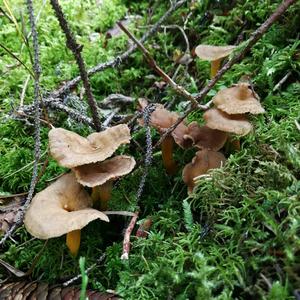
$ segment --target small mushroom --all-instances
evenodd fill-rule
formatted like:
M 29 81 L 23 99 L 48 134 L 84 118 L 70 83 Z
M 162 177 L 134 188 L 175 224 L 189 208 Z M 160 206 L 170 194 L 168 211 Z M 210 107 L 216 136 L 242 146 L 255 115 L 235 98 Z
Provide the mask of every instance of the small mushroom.
M 136 163 L 133 157 L 130 156 L 120 155 L 104 161 L 90 164 L 86 164 L 81 166 L 75 167 L 73 170 L 76 176 L 78 182 L 85 186 L 91 187 L 95 188 L 91 197 L 95 199 L 99 196 L 101 205 L 100 206 L 100 210 L 107 210 L 108 205 L 107 204 L 110 198 L 113 180 L 114 180 L 131 172 L 133 169 Z
M 92 221 L 98 219 L 109 222 L 108 217 L 103 213 L 97 210 L 90 208 L 92 201 L 89 195 L 77 181 L 73 172 L 62 176 L 44 190 L 36 194 L 31 203 L 30 206 L 25 215 L 24 223 L 27 230 L 31 235 L 40 239 L 45 239 L 58 237 L 67 233 L 67 238 L 66 239 L 68 248 L 73 255 L 76 255 L 79 249 L 80 243 L 80 230 Z
M 197 122 L 193 121 L 188 125 L 188 129 L 186 134 L 184 135 L 184 139 L 186 140 L 190 140 L 195 147 L 199 149 L 207 149 L 211 150 L 216 151 L 220 150 L 224 145 L 227 139 L 228 135 L 226 132 L 214 129 L 212 129 L 206 126 L 199 126 Z
M 184 136 L 187 132 L 187 126 L 183 120 L 175 129 L 170 135 L 165 138 L 161 145 L 163 163 L 165 167 L 168 174 L 175 174 L 177 167 L 175 162 L 173 158 L 173 151 L 174 141 L 182 148 L 187 148 L 191 146 L 191 141 L 184 139 Z M 166 130 L 177 122 L 179 118 L 178 114 L 174 112 L 171 112 L 164 108 L 162 104 L 157 104 L 156 109 L 152 112 L 150 120 L 150 125 L 157 129 L 162 135 Z M 149 103 L 144 99 L 139 99 L 139 109 L 144 109 Z M 144 123 L 142 119 L 138 120 L 142 126 Z
M 223 131 L 231 133 L 234 133 L 242 136 L 247 134 L 252 130 L 252 126 L 250 122 L 248 120 L 246 116 L 238 114 L 239 115 L 229 115 L 226 113 L 215 108 L 212 108 L 205 112 L 203 116 L 206 122 L 206 126 L 213 129 L 217 129 Z
M 58 162 L 62 166 L 73 169 L 79 182 L 86 186 L 93 187 L 92 197 L 95 203 L 100 198 L 100 207 L 106 210 L 108 201 L 110 197 L 112 185 L 112 179 L 129 173 L 133 168 L 135 164 L 134 159 L 127 156 L 118 156 L 106 161 L 103 161 L 111 156 L 121 144 L 129 143 L 131 138 L 129 129 L 127 125 L 122 124 L 107 129 L 98 133 L 93 133 L 86 138 L 82 137 L 76 133 L 60 128 L 51 129 L 49 133 L 49 141 L 50 151 L 52 155 Z
M 213 78 L 219 70 L 222 59 L 226 57 L 231 54 L 231 53 L 235 48 L 235 46 L 223 46 L 203 45 L 199 45 L 195 48 L 195 52 L 198 57 L 204 60 L 211 61 L 211 78 Z
M 221 167 L 224 163 L 226 159 L 222 153 L 206 149 L 198 151 L 190 163 L 189 163 L 184 167 L 182 175 L 183 180 L 188 187 L 188 193 L 192 193 L 195 186 L 194 178 L 207 173 L 208 170 L 217 168 Z
M 247 113 L 258 114 L 266 112 L 258 100 L 259 98 L 257 94 L 251 89 L 248 83 L 242 82 L 229 88 L 226 88 L 220 91 L 214 96 L 213 101 L 217 108 L 229 114 L 242 114 Z

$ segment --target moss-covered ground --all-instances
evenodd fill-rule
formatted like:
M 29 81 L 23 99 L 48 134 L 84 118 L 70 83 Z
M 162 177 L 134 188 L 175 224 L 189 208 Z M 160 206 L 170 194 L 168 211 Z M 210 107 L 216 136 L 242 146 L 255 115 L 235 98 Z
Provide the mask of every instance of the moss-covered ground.
M 294 299 L 300 286 L 300 181 L 300 132 L 297 124 L 300 120 L 300 53 L 299 40 L 300 4 L 298 1 L 264 36 L 239 64 L 235 65 L 218 83 L 204 101 L 208 101 L 221 88 L 236 83 L 243 76 L 249 76 L 267 113 L 251 118 L 256 130 L 241 139 L 241 150 L 237 152 L 226 149 L 224 153 L 228 159 L 225 166 L 212 172 L 212 178 L 199 180 L 196 192 L 189 198 L 181 177 L 181 170 L 192 158 L 195 150 L 184 151 L 177 149 L 176 158 L 180 166 L 178 173 L 172 177 L 166 175 L 162 165 L 160 153 L 156 150 L 141 200 L 136 204 L 136 194 L 142 170 L 138 169 L 120 181 L 114 190 L 109 209 L 134 211 L 140 207 L 140 220 L 151 217 L 153 223 L 147 240 L 133 237 L 129 261 L 121 261 L 123 231 L 129 220 L 123 217 L 112 217 L 110 225 L 95 221 L 83 230 L 80 256 L 86 257 L 86 268 L 105 252 L 106 259 L 89 274 L 89 288 L 101 290 L 114 289 L 126 299 Z M 24 105 L 33 103 L 33 81 L 29 76 L 29 71 L 0 46 L 0 194 L 11 194 L 27 192 L 31 179 L 34 144 L 32 118 L 27 122 L 14 120 L 10 113 L 18 107 L 26 80 L 30 78 L 25 92 Z M 139 37 L 168 9 L 169 1 L 128 1 L 124 0 L 84 1 L 60 1 L 78 41 L 84 45 L 83 55 L 88 67 L 107 61 L 127 48 L 127 38 L 123 35 L 106 40 L 105 32 L 126 15 L 140 16 L 129 28 Z M 279 4 L 280 0 L 206 1 L 187 2 L 168 19 L 168 24 L 184 26 L 191 49 L 201 43 L 222 45 L 235 43 L 239 37 L 245 41 Z M 137 51 L 118 67 L 95 74 L 91 79 L 93 93 L 99 102 L 111 93 L 121 93 L 135 98 L 144 97 L 164 104 L 172 101 L 174 111 L 183 112 L 186 100 L 179 97 L 169 88 L 160 90 L 153 83 L 160 80 L 148 67 L 141 54 Z M 66 49 L 64 37 L 48 1 L 35 1 L 38 26 L 42 70 L 41 85 L 44 94 L 55 89 L 65 81 L 79 75 L 72 54 Z M 26 9 L 22 1 L 5 0 L 0 5 L 8 17 L 0 13 L 0 43 L 12 52 L 31 70 L 32 49 L 22 39 L 29 31 Z M 50 239 L 29 279 L 60 283 L 80 273 L 78 259 L 70 256 L 63 238 Z M 178 66 L 172 59 L 176 53 L 185 51 L 186 46 L 181 32 L 175 28 L 160 31 L 145 44 L 165 72 L 172 75 Z M 29 269 L 35 256 L 43 246 L 44 242 L 31 237 L 22 226 L 1 250 L 0 258 L 24 271 Z M 195 59 L 188 67 L 180 66 L 176 81 L 195 94 L 209 81 L 209 63 Z M 51 123 L 87 136 L 91 129 L 68 118 L 64 113 L 49 112 Z M 46 187 L 49 181 L 65 171 L 50 157 L 49 164 L 37 187 L 38 191 Z M 81 86 L 64 101 L 86 112 L 86 107 L 76 100 Z M 47 157 L 47 127 L 42 125 L 42 163 Z M 133 144 L 121 150 L 138 158 L 143 159 L 143 153 Z M 132 137 L 145 146 L 145 131 L 137 128 Z M 195 112 L 188 119 L 202 122 L 202 113 Z M 288 72 L 288 79 L 278 88 L 274 88 Z M 7 278 L 7 272 L 1 268 L 0 279 Z M 153 130 L 153 140 L 157 142 L 159 135 Z M 126 107 L 127 112 L 134 112 L 135 106 Z

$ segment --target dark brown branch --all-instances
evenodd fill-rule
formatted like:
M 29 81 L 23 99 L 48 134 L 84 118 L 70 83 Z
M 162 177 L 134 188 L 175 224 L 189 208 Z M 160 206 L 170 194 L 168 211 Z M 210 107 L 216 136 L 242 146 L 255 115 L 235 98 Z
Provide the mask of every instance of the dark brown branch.
M 154 59 L 149 52 L 140 41 L 138 41 L 132 33 L 120 22 L 118 22 L 119 27 L 124 31 L 127 35 L 137 46 L 142 52 L 147 62 L 152 69 L 167 83 L 173 88 L 176 93 L 184 97 L 190 101 L 191 101 L 194 106 L 197 107 L 199 106 L 198 103 L 194 97 L 186 90 L 181 86 L 175 83 L 158 65 Z
M 280 6 L 276 10 L 256 31 L 252 33 L 251 37 L 249 38 L 245 47 L 236 55 L 223 66 L 212 80 L 208 84 L 206 87 L 204 87 L 196 97 L 196 99 L 198 102 L 202 101 L 207 94 L 229 69 L 235 64 L 239 62 L 243 59 L 245 55 L 256 43 L 266 32 L 279 18 L 292 4 L 296 2 L 296 0 L 284 0 Z
M 89 81 L 88 76 L 83 59 L 81 53 L 82 49 L 82 45 L 77 44 L 76 40 L 69 26 L 58 1 L 56 0 L 50 0 L 52 7 L 59 22 L 60 26 L 65 34 L 66 38 L 66 44 L 68 48 L 72 51 L 79 69 L 81 78 L 84 86 L 87 97 L 88 103 L 90 107 L 94 124 L 97 131 L 101 131 L 101 125 L 100 120 L 97 109 L 97 105 L 92 93 Z

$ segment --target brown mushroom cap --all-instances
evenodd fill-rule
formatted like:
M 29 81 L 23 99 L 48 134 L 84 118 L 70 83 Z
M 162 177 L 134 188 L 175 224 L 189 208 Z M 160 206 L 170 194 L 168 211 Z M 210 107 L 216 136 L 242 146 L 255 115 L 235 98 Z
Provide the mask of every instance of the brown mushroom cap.
M 220 150 L 224 145 L 227 139 L 228 135 L 227 133 L 219 130 L 208 128 L 210 127 L 204 126 L 199 126 L 197 122 L 193 121 L 188 126 L 188 130 L 184 137 L 185 140 L 190 140 L 194 146 L 200 149 L 206 148 L 211 150 L 216 151 Z
M 232 45 L 226 46 L 222 46 L 204 45 L 199 45 L 195 48 L 195 52 L 198 57 L 204 60 L 210 61 L 214 61 L 225 57 L 231 54 L 231 53 L 235 48 L 237 46 L 230 46 Z
M 223 131 L 237 134 L 242 136 L 248 134 L 252 129 L 253 128 L 251 124 L 248 120 L 246 116 L 242 115 L 229 115 L 217 109 L 213 108 L 205 112 L 203 116 L 206 122 L 207 126 L 213 129 L 217 129 Z
M 121 144 L 129 143 L 131 138 L 129 129 L 127 125 L 123 124 L 106 129 L 105 131 L 90 134 L 86 139 L 75 133 L 61 128 L 54 128 L 49 131 L 49 142 L 50 152 L 54 159 L 62 166 L 69 168 L 73 168 L 82 165 L 102 161 L 111 156 Z
M 194 178 L 201 175 L 206 174 L 208 170 L 221 167 L 224 163 L 226 159 L 222 153 L 210 150 L 204 149 L 199 151 L 198 151 L 190 163 L 185 166 L 183 170 L 182 176 L 184 181 L 188 187 L 188 192 L 191 193 L 195 186 Z
M 100 219 L 104 221 L 109 221 L 108 217 L 103 213 L 97 210 L 89 208 L 92 202 L 91 198 L 81 185 L 77 182 L 74 174 L 72 172 L 61 177 L 47 188 L 35 195 L 28 210 L 27 210 L 24 221 L 25 226 L 28 232 L 39 239 L 46 239 L 60 236 L 74 230 L 79 230 L 95 219 Z
M 160 104 L 156 104 L 156 109 L 152 112 L 150 120 L 150 126 L 153 126 L 155 128 L 162 134 L 170 127 L 177 122 L 180 117 L 177 113 L 168 110 L 164 108 L 164 106 Z M 183 148 L 187 148 L 191 146 L 191 143 L 187 140 L 184 139 L 184 135 L 185 135 L 187 131 L 187 126 L 183 120 L 172 132 L 171 134 L 175 141 L 179 146 Z M 147 99 L 140 98 L 138 101 L 138 107 L 140 110 L 145 108 L 148 104 Z M 144 123 L 143 119 L 139 119 L 139 122 L 142 126 Z
M 224 89 L 220 91 L 214 96 L 213 101 L 217 108 L 229 114 L 241 114 L 249 112 L 249 113 L 256 114 L 264 113 L 265 111 L 257 99 L 257 94 L 252 91 L 248 83 L 240 83 L 232 87 Z
M 111 179 L 115 179 L 121 176 L 124 176 L 132 171 L 136 163 L 133 157 L 129 156 L 121 155 L 120 156 L 116 156 L 111 159 L 108 159 L 103 162 L 99 162 L 80 166 L 74 168 L 73 170 L 75 173 L 78 182 L 85 186 L 92 187 L 104 184 L 106 182 Z

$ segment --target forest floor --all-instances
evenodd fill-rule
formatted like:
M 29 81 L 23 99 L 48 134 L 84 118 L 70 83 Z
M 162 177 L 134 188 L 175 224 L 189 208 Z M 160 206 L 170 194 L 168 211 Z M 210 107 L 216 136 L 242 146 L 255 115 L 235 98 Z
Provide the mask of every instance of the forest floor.
M 175 159 L 178 164 L 178 172 L 173 176 L 167 175 L 163 167 L 160 149 L 154 149 L 152 161 L 141 198 L 137 202 L 137 190 L 144 171 L 143 162 L 146 151 L 145 129 L 136 123 L 132 128 L 132 142 L 116 152 L 134 156 L 141 164 L 130 174 L 118 181 L 113 190 L 108 210 L 139 212 L 138 225 L 151 218 L 152 223 L 147 238 L 131 237 L 131 248 L 128 260 L 121 260 L 123 237 L 131 217 L 110 216 L 110 224 L 95 220 L 83 229 L 80 251 L 76 258 L 69 254 L 64 237 L 50 239 L 44 248 L 45 241 L 34 238 L 21 225 L 2 247 L 0 258 L 15 268 L 24 272 L 30 270 L 37 254 L 42 251 L 30 274 L 24 280 L 61 284 L 80 273 L 79 257 L 85 257 L 85 268 L 98 263 L 88 274 L 88 289 L 100 291 L 112 290 L 125 299 L 300 299 L 300 144 L 300 44 L 299 40 L 300 2 L 296 1 L 251 49 L 241 62 L 237 63 L 221 78 L 204 99 L 205 104 L 222 88 L 229 87 L 245 78 L 250 80 L 266 112 L 250 118 L 255 129 L 247 136 L 237 137 L 242 148 L 238 151 L 226 146 L 222 151 L 227 160 L 223 167 L 212 171 L 209 177 L 199 179 L 194 193 L 189 195 L 182 179 L 182 168 L 193 159 L 196 150 L 176 148 Z M 17 200 L 23 201 L 25 196 L 9 196 L 28 192 L 31 180 L 34 160 L 34 117 L 29 113 L 22 116 L 17 111 L 33 103 L 34 83 L 32 76 L 32 51 L 27 11 L 23 1 L 4 0 L 0 13 L 0 176 L 1 223 L 7 206 Z M 209 82 L 210 64 L 194 56 L 193 51 L 198 44 L 233 45 L 245 42 L 282 2 L 278 0 L 213 1 L 185 1 L 144 44 L 163 70 L 194 96 Z M 78 42 L 83 45 L 83 57 L 88 69 L 112 59 L 130 47 L 127 36 L 116 29 L 116 22 L 127 18 L 126 25 L 139 39 L 168 9 L 171 1 L 131 1 L 121 0 L 85 1 L 60 1 Z M 169 109 L 183 115 L 189 104 L 188 100 L 176 94 L 148 65 L 140 50 L 136 51 L 116 66 L 95 73 L 90 79 L 93 93 L 98 104 L 110 94 L 122 94 L 132 98 L 130 103 L 118 107 L 117 114 L 130 115 L 137 111 L 137 98 L 147 98 L 151 102 L 167 105 Z M 44 97 L 78 75 L 78 69 L 71 52 L 66 47 L 64 35 L 48 1 L 34 1 L 42 71 L 40 86 Z M 36 192 L 43 190 L 56 177 L 66 172 L 48 153 L 48 125 L 41 123 L 41 150 L 40 171 L 46 159 L 48 163 L 37 185 Z M 94 131 L 90 126 L 72 119 L 67 113 L 49 108 L 48 113 L 50 123 L 86 136 Z M 61 101 L 65 105 L 90 118 L 90 113 L 81 84 L 63 94 Z M 203 111 L 195 110 L 186 119 L 203 124 Z M 0 268 L 0 280 L 19 281 L 5 268 Z M 150 134 L 154 145 L 159 139 L 160 134 L 153 129 Z M 116 108 L 100 109 L 103 119 Z M 182 64 L 179 57 L 184 54 L 191 55 L 188 63 Z M 72 284 L 81 284 L 80 278 Z M 104 260 L 96 262 L 104 254 Z

